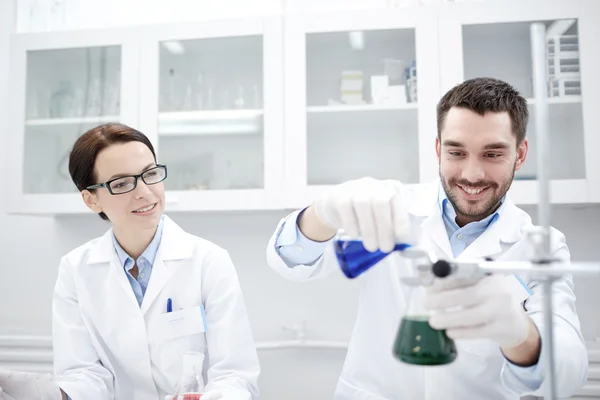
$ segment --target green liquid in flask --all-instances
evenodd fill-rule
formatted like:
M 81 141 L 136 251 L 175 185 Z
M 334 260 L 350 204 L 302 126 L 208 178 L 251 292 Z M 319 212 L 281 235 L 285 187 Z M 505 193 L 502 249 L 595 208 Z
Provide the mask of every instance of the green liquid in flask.
M 411 316 L 402 319 L 394 345 L 393 351 L 396 358 L 405 363 L 416 365 L 425 365 L 429 366 L 449 364 L 455 360 L 457 355 L 456 347 L 454 341 L 448 337 L 444 330 L 435 330 L 429 325 L 427 316 Z

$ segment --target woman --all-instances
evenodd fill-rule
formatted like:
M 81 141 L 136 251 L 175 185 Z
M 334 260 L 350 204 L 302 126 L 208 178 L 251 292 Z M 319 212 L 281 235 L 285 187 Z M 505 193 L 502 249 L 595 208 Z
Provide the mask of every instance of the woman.
M 110 221 L 112 228 L 101 237 L 91 241 L 65 255 L 61 261 L 53 301 L 53 336 L 55 381 L 62 390 L 52 399 L 69 398 L 76 400 L 137 400 L 162 399 L 173 394 L 182 372 L 182 356 L 187 350 L 205 354 L 202 368 L 207 398 L 218 392 L 225 400 L 250 399 L 258 395 L 259 364 L 236 272 L 227 252 L 214 244 L 185 232 L 163 213 L 165 200 L 163 180 L 167 178 L 167 167 L 157 163 L 153 146 L 145 135 L 125 125 L 112 123 L 91 129 L 77 140 L 70 155 L 69 166 L 70 174 L 86 205 L 103 219 Z

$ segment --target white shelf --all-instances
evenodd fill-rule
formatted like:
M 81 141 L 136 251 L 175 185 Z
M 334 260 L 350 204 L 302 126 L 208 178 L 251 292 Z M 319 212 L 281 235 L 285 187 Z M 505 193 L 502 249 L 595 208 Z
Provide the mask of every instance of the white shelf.
M 413 110 L 418 108 L 418 103 L 405 103 L 407 104 L 391 105 L 376 105 L 372 104 L 356 105 L 343 105 L 321 106 L 311 106 L 307 107 L 307 113 L 326 113 L 349 112 L 358 112 L 379 111 L 402 110 Z
M 279 204 L 275 204 L 264 189 L 235 189 L 231 190 L 200 190 L 178 191 L 166 191 L 165 194 L 166 201 L 165 212 L 215 211 L 264 210 L 272 209 L 280 206 Z
M 262 124 L 263 110 L 253 109 L 243 109 L 239 110 L 217 110 L 195 111 L 171 112 L 164 112 L 159 114 L 159 135 L 192 135 L 215 134 L 258 134 L 262 129 Z
M 408 107 L 396 107 L 366 105 L 362 106 L 336 106 L 314 107 L 308 108 L 307 119 L 307 126 L 309 139 L 316 136 L 331 136 L 337 133 L 341 135 L 340 140 L 347 140 L 354 136 L 350 133 L 356 133 L 359 137 L 363 137 L 369 140 L 376 134 L 380 137 L 386 136 L 386 132 L 401 136 L 418 135 L 418 110 L 416 105 Z
M 205 110 L 193 111 L 171 112 L 161 112 L 159 115 L 160 122 L 202 121 L 227 120 L 235 120 L 254 119 L 263 116 L 263 109 L 241 109 L 237 110 L 233 109 L 228 109 L 226 110 Z
M 18 202 L 11 205 L 11 213 L 15 214 L 30 215 L 77 215 L 86 214 L 93 215 L 93 212 L 87 208 L 82 200 L 80 193 L 75 192 L 71 193 L 49 193 L 27 194 L 22 195 Z
M 578 95 L 576 96 L 575 96 L 552 97 L 548 98 L 548 103 L 549 105 L 572 104 L 582 103 L 582 96 Z M 530 105 L 535 105 L 535 99 L 533 98 L 528 98 L 526 102 Z
M 86 125 L 103 124 L 103 123 L 119 121 L 121 116 L 95 116 L 93 117 L 85 117 L 63 118 L 35 119 L 30 119 L 25 121 L 25 126 L 53 126 L 76 125 L 84 124 Z
M 556 204 L 576 204 L 588 202 L 588 191 L 586 179 L 557 179 L 550 181 L 550 191 L 551 203 Z M 515 180 L 512 185 L 509 193 L 514 203 L 518 205 L 534 205 L 539 204 L 539 185 L 537 180 Z

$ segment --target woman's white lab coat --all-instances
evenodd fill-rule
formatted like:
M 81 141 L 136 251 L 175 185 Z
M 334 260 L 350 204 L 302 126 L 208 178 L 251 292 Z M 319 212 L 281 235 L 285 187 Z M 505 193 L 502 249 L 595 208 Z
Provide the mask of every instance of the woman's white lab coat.
M 488 340 L 457 340 L 458 357 L 455 362 L 447 366 L 429 367 L 411 366 L 400 362 L 393 357 L 392 350 L 399 323 L 406 309 L 405 289 L 400 283 L 400 277 L 407 274 L 408 267 L 398 254 L 394 253 L 360 277 L 361 288 L 358 313 L 347 356 L 334 398 L 338 400 L 402 400 L 431 399 L 458 400 L 475 399 L 498 400 L 518 400 L 520 396 L 532 392 L 509 370 L 498 345 Z M 568 276 L 555 283 L 553 287 L 557 384 L 560 397 L 567 397 L 583 385 L 587 377 L 588 359 L 576 312 L 572 279 Z M 524 239 L 524 230 L 533 225 L 529 216 L 508 200 L 500 217 L 456 259 L 481 259 L 488 256 L 498 260 L 529 260 L 529 245 Z M 412 221 L 421 227 L 421 240 L 424 245 L 446 259 L 452 259 L 453 255 L 437 201 L 439 183 L 418 186 L 411 192 L 410 213 Z M 339 269 L 331 244 L 315 265 L 288 267 L 275 249 L 275 242 L 284 220 L 282 219 L 266 249 L 269 266 L 291 280 L 302 281 L 322 278 Z M 542 309 L 542 286 L 522 276 L 534 293 L 526 300 L 525 307 L 540 330 L 543 326 Z M 554 256 L 564 259 L 570 258 L 564 235 L 554 229 L 551 246 Z
M 244 400 L 256 397 L 259 365 L 252 334 L 236 272 L 228 253 L 216 245 L 187 233 L 165 215 L 162 237 L 143 302 L 140 308 L 114 249 L 111 231 L 72 251 L 62 258 L 54 294 L 53 317 L 54 372 L 59 386 L 74 400 L 163 400 L 166 395 L 172 395 L 182 372 L 182 353 L 191 350 L 205 353 L 204 370 L 206 390 L 221 390 L 226 400 Z M 166 315 L 168 297 L 172 299 L 173 312 Z M 205 309 L 204 322 L 200 305 Z

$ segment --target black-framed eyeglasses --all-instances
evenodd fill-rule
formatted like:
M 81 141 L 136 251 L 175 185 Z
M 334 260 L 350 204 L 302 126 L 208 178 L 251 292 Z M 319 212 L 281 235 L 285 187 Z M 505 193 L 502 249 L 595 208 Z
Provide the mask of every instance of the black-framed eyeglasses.
M 156 184 L 165 180 L 167 176 L 167 166 L 159 164 L 137 175 L 133 175 L 120 177 L 110 180 L 104 183 L 96 184 L 88 186 L 86 189 L 90 190 L 93 189 L 98 189 L 103 187 L 107 189 L 111 195 L 115 195 L 124 194 L 133 191 L 137 186 L 138 179 L 141 178 L 146 185 L 151 185 Z

